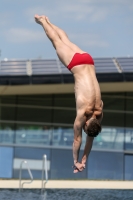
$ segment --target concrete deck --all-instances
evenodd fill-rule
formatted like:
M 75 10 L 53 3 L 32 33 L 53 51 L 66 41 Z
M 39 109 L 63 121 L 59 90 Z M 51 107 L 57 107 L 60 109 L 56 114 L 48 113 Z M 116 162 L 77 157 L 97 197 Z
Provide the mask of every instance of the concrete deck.
M 49 180 L 46 185 L 46 188 L 49 189 L 85 189 L 132 189 L 133 191 L 133 181 L 102 181 L 84 180 Z M 0 188 L 10 189 L 18 189 L 19 187 L 19 180 L 0 180 Z M 35 180 L 30 184 L 26 184 L 25 183 L 24 188 L 30 189 L 28 188 L 32 189 L 36 188 L 37 189 L 41 189 L 41 180 Z M 22 180 L 22 184 L 25 181 L 30 181 L 28 180 Z

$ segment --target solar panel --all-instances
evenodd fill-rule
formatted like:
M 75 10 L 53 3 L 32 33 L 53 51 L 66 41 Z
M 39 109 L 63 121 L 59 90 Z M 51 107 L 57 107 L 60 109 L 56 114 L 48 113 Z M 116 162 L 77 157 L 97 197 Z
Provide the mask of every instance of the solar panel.
M 57 61 L 55 60 L 33 60 L 31 61 L 32 67 L 32 74 L 34 75 L 49 74 L 59 74 L 59 70 Z
M 122 71 L 125 72 L 133 72 L 133 57 L 122 57 L 120 58 L 121 57 L 117 58 L 117 60 L 120 66 Z
M 94 62 L 96 71 L 96 73 L 118 73 L 118 70 L 112 58 L 94 58 Z
M 4 76 L 7 75 L 5 76 L 16 75 L 26 75 L 26 60 L 17 60 L 13 61 L 1 61 L 0 68 L 0 75 Z

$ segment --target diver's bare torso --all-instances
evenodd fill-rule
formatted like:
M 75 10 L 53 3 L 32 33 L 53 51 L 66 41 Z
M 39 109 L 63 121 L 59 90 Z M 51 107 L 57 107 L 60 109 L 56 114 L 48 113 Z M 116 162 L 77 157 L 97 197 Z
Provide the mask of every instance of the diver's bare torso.
M 93 117 L 94 114 L 98 120 L 100 118 L 102 114 L 102 110 L 103 104 L 101 98 L 101 94 L 99 86 L 95 73 L 95 69 L 94 65 L 84 65 L 86 64 L 82 65 L 76 66 L 71 69 L 71 71 L 73 74 L 75 81 L 75 91 L 76 105 L 77 115 L 80 110 L 80 113 L 86 117 Z

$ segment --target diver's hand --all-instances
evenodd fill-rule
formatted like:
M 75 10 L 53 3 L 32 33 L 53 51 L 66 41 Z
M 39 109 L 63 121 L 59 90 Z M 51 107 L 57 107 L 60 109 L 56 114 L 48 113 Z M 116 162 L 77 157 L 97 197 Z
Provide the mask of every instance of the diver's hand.
M 73 169 L 74 168 L 73 174 L 74 173 L 82 172 L 85 168 L 85 164 L 78 162 L 74 165 Z

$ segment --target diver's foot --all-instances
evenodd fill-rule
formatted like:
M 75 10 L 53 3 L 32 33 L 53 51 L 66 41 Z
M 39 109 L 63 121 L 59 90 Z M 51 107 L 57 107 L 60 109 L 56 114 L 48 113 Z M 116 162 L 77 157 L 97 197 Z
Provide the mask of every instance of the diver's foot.
M 46 15 L 45 17 L 46 21 L 50 24 L 51 24 L 48 17 Z
M 36 22 L 41 25 L 43 25 L 43 22 L 46 21 L 46 17 L 44 15 L 40 16 L 36 14 L 34 17 Z

